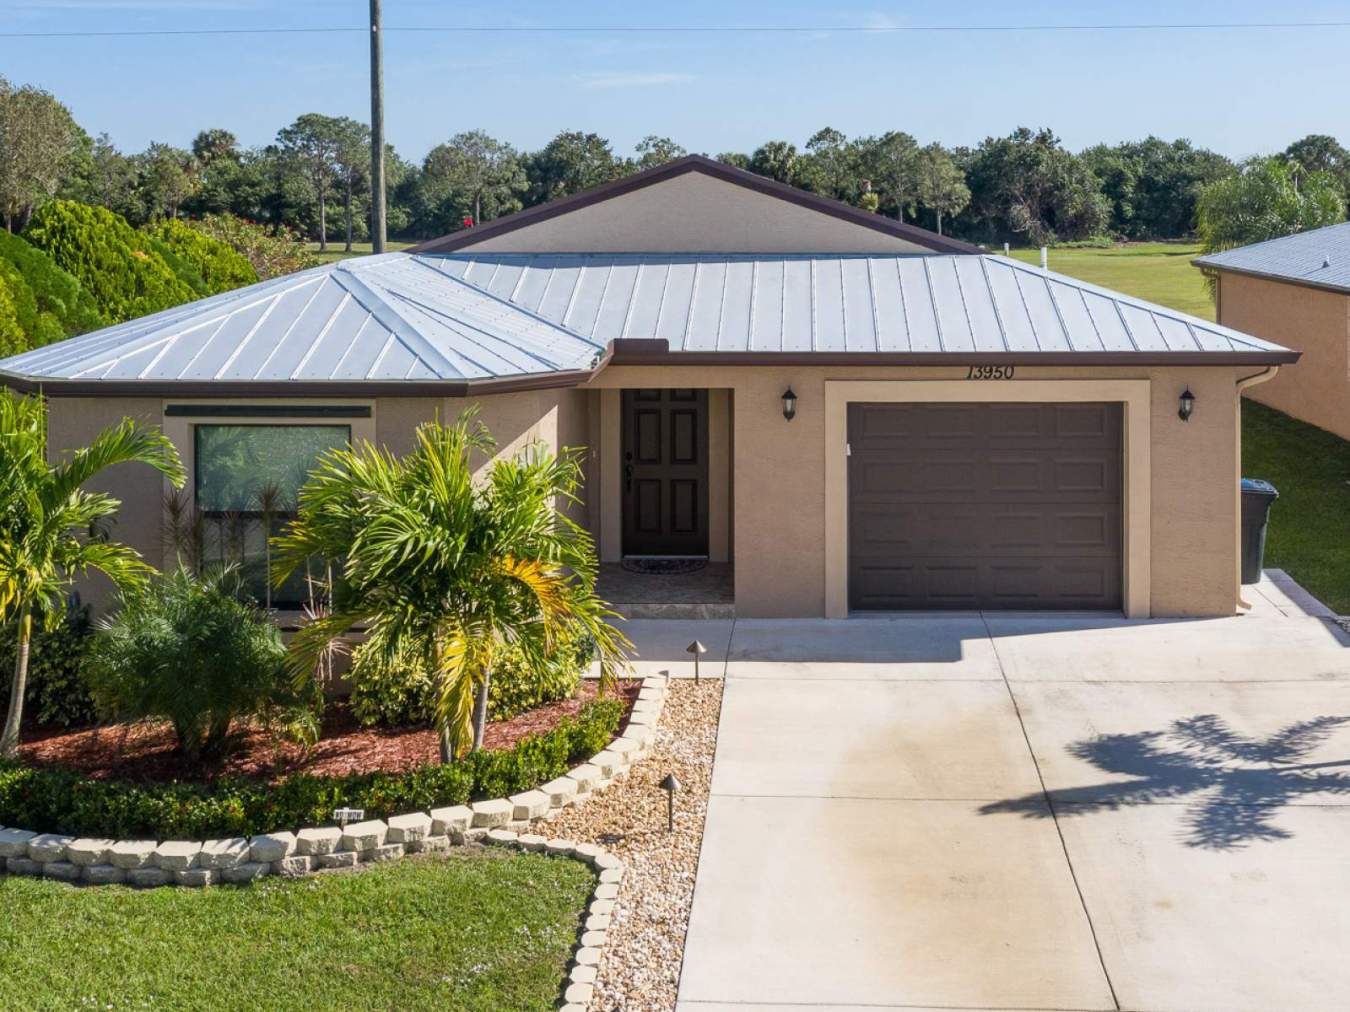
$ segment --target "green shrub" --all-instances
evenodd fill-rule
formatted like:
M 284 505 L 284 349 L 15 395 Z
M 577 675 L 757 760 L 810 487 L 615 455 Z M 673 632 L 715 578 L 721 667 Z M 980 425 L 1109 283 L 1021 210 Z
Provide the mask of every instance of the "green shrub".
M 34 716 L 36 725 L 51 727 L 88 726 L 96 721 L 97 713 L 84 676 L 85 664 L 94 639 L 89 607 L 73 603 L 60 624 L 50 632 L 35 623 L 33 639 L 31 643 L 26 695 L 28 707 L 25 712 Z M 11 625 L 0 628 L 0 710 L 7 709 L 11 688 L 9 673 L 13 670 L 17 645 L 17 630 Z
M 583 670 L 591 663 L 594 645 L 578 630 L 570 630 L 567 635 L 558 637 L 548 664 L 539 670 L 532 669 L 519 649 L 508 642 L 494 660 L 489 689 L 488 717 L 492 720 L 505 720 L 538 706 L 568 698 L 574 694 Z M 433 720 L 433 681 L 425 671 L 402 668 L 396 671 L 382 671 L 362 645 L 353 651 L 353 668 L 358 670 L 351 701 L 354 714 L 364 724 L 389 726 L 430 725 Z
M 171 219 L 147 228 L 149 234 L 163 243 L 190 266 L 204 281 L 209 294 L 217 294 L 259 281 L 258 275 L 248 260 L 227 243 L 212 237 L 181 220 Z
M 345 806 L 364 809 L 367 818 L 387 818 L 391 815 L 526 791 L 564 774 L 571 764 L 604 749 L 617 730 L 625 709 L 622 700 L 606 698 L 592 701 L 548 732 L 524 738 L 511 750 L 474 752 L 450 764 L 433 764 L 403 773 L 370 773 L 336 777 L 296 774 L 274 784 L 251 780 L 223 779 L 211 784 L 159 783 L 92 780 L 73 772 L 0 763 L 0 824 L 37 830 L 104 837 L 142 837 L 192 839 L 248 835 L 330 824 L 333 809 Z
M 0 355 L 7 356 L 24 350 L 26 346 L 26 336 L 21 321 L 17 288 L 12 288 L 8 278 L 0 272 Z
M 272 229 L 229 213 L 207 214 L 202 219 L 186 222 L 189 227 L 209 237 L 225 243 L 249 261 L 258 279 L 265 280 L 317 266 L 322 262 L 308 249 L 302 237 L 283 225 Z
M 30 347 L 36 347 L 103 327 L 107 322 L 100 314 L 91 292 L 45 253 L 22 238 L 0 229 L 0 261 L 9 264 L 21 275 L 34 297 L 38 317 L 35 330 L 28 333 Z
M 123 322 L 188 302 L 205 292 L 205 283 L 198 275 L 194 281 L 183 279 L 192 273 L 185 262 L 175 256 L 176 266 L 171 266 L 163 253 L 167 246 L 135 230 L 122 217 L 104 208 L 87 206 L 66 200 L 54 200 L 42 206 L 34 215 L 22 237 L 51 256 L 55 263 L 89 289 L 102 316 L 111 322 Z
M 228 567 L 199 576 L 182 567 L 153 581 L 145 588 L 122 598 L 121 607 L 97 638 L 86 674 L 100 712 L 117 721 L 164 719 L 172 723 L 180 748 L 190 757 L 218 755 L 225 745 L 233 721 L 243 718 L 272 717 L 297 704 L 284 671 L 285 651 L 279 631 L 264 611 L 238 597 L 238 572 Z

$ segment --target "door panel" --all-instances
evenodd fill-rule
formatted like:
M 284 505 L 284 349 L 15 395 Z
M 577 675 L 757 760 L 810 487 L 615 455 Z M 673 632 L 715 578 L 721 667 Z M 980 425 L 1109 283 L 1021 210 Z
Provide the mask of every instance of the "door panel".
M 1122 601 L 1122 410 L 1119 404 L 1018 404 L 854 404 L 849 407 L 849 596 L 853 609 L 1022 608 L 1116 609 Z
M 706 390 L 686 389 L 674 390 L 646 389 L 622 391 L 623 521 L 623 552 L 627 555 L 708 555 L 708 410 Z

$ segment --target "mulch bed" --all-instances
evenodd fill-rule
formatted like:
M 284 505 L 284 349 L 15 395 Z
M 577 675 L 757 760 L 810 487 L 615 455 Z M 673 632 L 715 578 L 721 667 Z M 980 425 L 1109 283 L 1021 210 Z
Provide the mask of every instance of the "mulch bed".
M 360 726 L 344 702 L 326 706 L 319 742 L 308 751 L 294 744 L 275 741 L 264 729 L 250 726 L 237 732 L 230 755 L 211 765 L 191 765 L 176 750 L 171 727 L 165 722 L 145 722 L 69 730 L 35 730 L 26 734 L 20 748 L 21 760 L 32 766 L 75 770 L 90 778 L 152 781 L 209 780 L 230 776 L 274 781 L 294 773 L 333 776 L 377 771 L 400 772 L 438 762 L 437 734 L 423 727 L 393 728 Z M 550 731 L 563 717 L 575 715 L 597 693 L 597 682 L 585 679 L 574 698 L 546 705 L 486 726 L 484 748 L 508 749 L 525 736 Z M 617 685 L 615 692 L 631 706 L 641 686 L 637 680 L 627 680 Z

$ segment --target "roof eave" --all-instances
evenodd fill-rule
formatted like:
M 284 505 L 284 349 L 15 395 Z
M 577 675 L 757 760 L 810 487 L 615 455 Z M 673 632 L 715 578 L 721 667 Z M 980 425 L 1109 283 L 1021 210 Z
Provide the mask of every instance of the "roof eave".
M 1282 365 L 1298 362 L 1301 352 L 1286 349 L 1231 352 L 1196 351 L 1190 352 L 1039 351 L 963 352 L 696 352 L 625 349 L 615 349 L 609 360 L 609 365 L 646 366 L 694 365 L 699 366 L 953 366 L 988 365 L 1043 366 L 1169 366 Z
M 1213 271 L 1217 273 L 1231 273 L 1273 282 L 1290 284 L 1350 296 L 1350 286 L 1331 284 L 1314 280 L 1269 272 L 1237 267 L 1197 258 L 1190 263 L 1202 271 Z
M 980 247 L 934 233 L 920 227 L 893 220 L 703 156 L 691 155 L 553 201 L 421 243 L 405 251 L 412 254 L 454 252 L 534 224 L 692 172 L 698 172 L 908 241 L 937 253 L 976 254 L 985 252 Z

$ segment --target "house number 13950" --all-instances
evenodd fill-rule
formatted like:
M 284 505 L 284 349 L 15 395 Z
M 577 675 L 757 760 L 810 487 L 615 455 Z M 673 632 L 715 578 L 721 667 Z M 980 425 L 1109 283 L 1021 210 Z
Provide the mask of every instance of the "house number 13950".
M 990 365 L 977 366 L 973 365 L 968 367 L 967 380 L 1009 380 L 1013 378 L 1014 372 L 1014 367 L 1010 365 L 1006 366 Z

